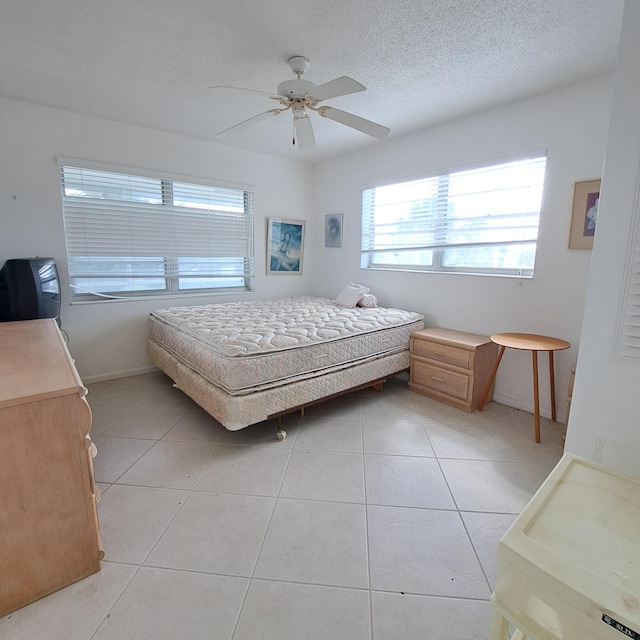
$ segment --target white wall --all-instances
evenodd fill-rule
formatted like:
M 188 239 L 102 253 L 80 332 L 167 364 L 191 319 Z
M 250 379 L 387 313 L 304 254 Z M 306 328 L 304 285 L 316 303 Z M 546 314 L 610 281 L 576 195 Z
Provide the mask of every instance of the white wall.
M 153 309 L 176 304 L 174 299 L 69 305 L 59 176 L 56 155 L 145 169 L 173 175 L 183 175 L 253 186 L 255 211 L 256 280 L 254 294 L 242 294 L 243 298 L 265 298 L 308 293 L 311 287 L 311 271 L 304 266 L 302 276 L 265 276 L 266 220 L 270 215 L 309 221 L 312 169 L 299 163 L 141 128 L 4 99 L 0 101 L 0 260 L 38 255 L 54 257 L 58 264 L 63 286 L 62 323 L 70 338 L 69 348 L 85 382 L 148 370 L 150 365 L 145 352 L 148 313 Z M 202 304 L 240 299 L 236 296 L 180 297 L 180 304 Z
M 556 353 L 556 383 L 558 417 L 565 415 L 569 371 L 577 356 L 591 252 L 567 249 L 574 182 L 601 177 L 609 118 L 612 77 L 608 76 L 478 114 L 396 140 L 392 139 L 352 154 L 324 162 L 315 169 L 314 224 L 317 250 L 312 253 L 313 287 L 316 293 L 333 297 L 351 280 L 367 284 L 383 305 L 408 308 L 426 314 L 426 324 L 488 335 L 504 331 L 538 333 L 570 340 L 572 349 Z M 533 280 L 441 274 L 387 272 L 360 269 L 359 245 L 360 241 L 361 188 L 421 177 L 431 172 L 494 160 L 510 159 L 536 150 L 548 150 L 548 162 L 541 218 L 535 276 Z M 497 375 L 495 399 L 513 406 L 533 411 L 530 353 L 507 350 Z M 325 214 L 344 213 L 343 248 L 323 248 Z M 551 416 L 546 356 L 540 363 L 541 414 Z
M 640 55 L 640 4 L 635 0 L 626 1 L 615 82 L 610 131 L 606 155 L 589 287 L 573 399 L 567 435 L 566 450 L 595 460 L 618 472 L 640 475 L 640 363 L 624 363 L 616 358 L 616 340 L 621 304 L 626 289 L 623 285 L 626 267 L 631 267 L 628 250 L 640 242 L 640 94 L 640 75 L 637 68 Z

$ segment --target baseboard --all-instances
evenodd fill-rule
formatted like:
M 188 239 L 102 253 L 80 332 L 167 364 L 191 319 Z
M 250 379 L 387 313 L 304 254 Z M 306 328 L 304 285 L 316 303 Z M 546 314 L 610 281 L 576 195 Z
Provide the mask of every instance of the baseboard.
M 89 376 L 82 376 L 83 384 L 89 384 L 107 381 L 139 375 L 160 371 L 159 369 L 153 365 L 147 365 L 147 366 L 139 368 Z
M 496 403 L 501 404 L 521 410 L 525 411 L 532 414 L 534 413 L 533 403 L 524 403 L 516 399 L 509 397 L 494 394 L 493 399 Z M 561 412 L 556 409 L 556 422 L 566 424 L 566 413 L 563 411 Z M 540 416 L 551 420 L 551 412 L 541 407 L 540 412 Z

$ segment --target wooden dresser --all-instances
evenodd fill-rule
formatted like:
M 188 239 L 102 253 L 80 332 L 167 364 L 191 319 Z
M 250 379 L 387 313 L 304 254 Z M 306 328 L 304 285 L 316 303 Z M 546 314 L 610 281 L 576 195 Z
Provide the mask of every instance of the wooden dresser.
M 103 553 L 99 533 L 96 504 L 97 493 L 94 480 L 92 459 L 95 449 L 90 440 L 91 412 L 85 397 L 86 392 L 54 319 L 16 322 L 0 323 L 0 507 L 0 612 L 1 616 L 98 571 Z
M 409 389 L 472 413 L 478 408 L 483 392 L 489 380 L 492 368 L 497 356 L 497 345 L 491 342 L 489 337 L 439 328 L 428 328 L 412 333 L 410 341 L 410 354 L 411 364 Z M 492 390 L 486 401 L 491 401 Z

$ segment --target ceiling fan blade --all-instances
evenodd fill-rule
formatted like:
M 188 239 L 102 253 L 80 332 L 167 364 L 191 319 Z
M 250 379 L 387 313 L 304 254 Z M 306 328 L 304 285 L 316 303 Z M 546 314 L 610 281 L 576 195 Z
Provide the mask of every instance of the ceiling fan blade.
M 312 97 L 319 102 L 332 98 L 350 94 L 366 90 L 365 86 L 351 78 L 346 76 L 342 76 L 333 80 L 318 86 L 312 90 Z
M 347 112 L 327 106 L 319 109 L 320 115 L 360 131 L 375 138 L 381 139 L 389 135 L 390 129 L 381 125 Z
M 279 115 L 282 111 L 279 109 L 274 109 L 262 113 L 252 117 L 239 123 L 216 134 L 217 137 L 227 136 L 228 135 L 237 133 L 246 129 L 261 121 L 273 116 Z
M 294 111 L 294 124 L 297 143 L 301 151 L 306 151 L 316 149 L 316 143 L 311 121 L 307 114 L 303 112 L 299 115 Z

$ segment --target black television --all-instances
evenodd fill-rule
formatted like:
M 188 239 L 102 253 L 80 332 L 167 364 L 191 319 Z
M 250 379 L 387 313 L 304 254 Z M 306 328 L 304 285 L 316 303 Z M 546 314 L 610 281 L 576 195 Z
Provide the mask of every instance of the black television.
M 57 267 L 53 258 L 39 258 L 11 259 L 7 260 L 0 271 L 0 321 L 4 322 L 48 318 L 54 318 L 60 326 L 60 285 Z

